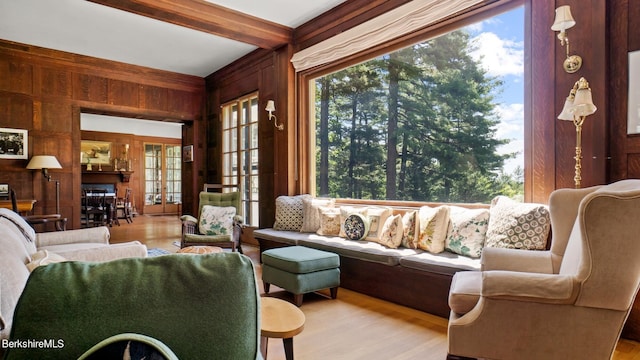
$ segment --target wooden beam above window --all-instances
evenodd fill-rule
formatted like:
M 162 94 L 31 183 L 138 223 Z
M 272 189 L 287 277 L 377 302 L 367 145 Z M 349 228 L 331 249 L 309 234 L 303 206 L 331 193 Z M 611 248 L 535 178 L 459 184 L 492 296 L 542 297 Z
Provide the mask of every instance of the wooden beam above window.
M 175 0 L 169 1 L 147 0 L 87 0 L 95 3 L 185 27 L 253 45 L 266 49 L 274 49 L 291 42 L 293 30 L 291 28 L 201 0 Z

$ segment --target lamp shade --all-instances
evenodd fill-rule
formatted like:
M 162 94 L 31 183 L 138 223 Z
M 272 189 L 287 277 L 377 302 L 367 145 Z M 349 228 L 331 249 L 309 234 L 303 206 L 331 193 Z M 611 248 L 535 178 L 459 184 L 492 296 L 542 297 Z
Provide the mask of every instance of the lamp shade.
M 269 112 L 271 112 L 275 111 L 275 105 L 273 100 L 268 100 L 265 110 Z
M 552 30 L 557 31 L 563 31 L 572 27 L 576 24 L 576 23 L 572 16 L 569 5 L 559 6 L 555 11 L 555 20 L 551 28 Z
M 593 114 L 597 109 L 592 100 L 592 93 L 590 88 L 579 88 L 576 93 L 575 98 L 573 104 L 573 114 L 577 116 L 585 116 Z
M 62 167 L 55 156 L 45 155 L 37 155 L 32 157 L 28 164 L 26 168 L 31 170 L 40 169 L 61 169 Z
M 570 96 L 566 98 L 564 106 L 561 112 L 558 116 L 558 119 L 561 120 L 573 121 L 574 120 L 573 107 L 573 97 Z

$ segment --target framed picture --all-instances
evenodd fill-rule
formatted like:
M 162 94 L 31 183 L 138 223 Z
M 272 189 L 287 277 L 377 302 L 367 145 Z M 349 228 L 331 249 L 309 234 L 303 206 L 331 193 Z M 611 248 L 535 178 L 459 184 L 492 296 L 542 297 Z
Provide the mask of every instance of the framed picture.
M 4 199 L 3 200 L 9 199 L 9 184 L 3 184 L 0 184 L 0 199 Z
M 183 162 L 192 162 L 193 160 L 193 145 L 188 145 L 183 147 Z
M 0 159 L 28 159 L 28 130 L 5 128 L 0 128 Z
M 111 143 L 102 141 L 95 141 L 81 140 L 81 164 L 100 164 L 107 165 L 111 164 L 110 151 L 111 153 Z

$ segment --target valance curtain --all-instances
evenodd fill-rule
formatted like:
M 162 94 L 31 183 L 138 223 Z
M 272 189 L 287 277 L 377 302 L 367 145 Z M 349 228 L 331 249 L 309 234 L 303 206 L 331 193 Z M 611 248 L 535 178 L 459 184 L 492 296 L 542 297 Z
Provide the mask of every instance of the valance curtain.
M 296 71 L 300 71 L 341 59 L 377 45 L 420 29 L 486 0 L 415 0 L 328 39 L 294 54 L 291 60 Z

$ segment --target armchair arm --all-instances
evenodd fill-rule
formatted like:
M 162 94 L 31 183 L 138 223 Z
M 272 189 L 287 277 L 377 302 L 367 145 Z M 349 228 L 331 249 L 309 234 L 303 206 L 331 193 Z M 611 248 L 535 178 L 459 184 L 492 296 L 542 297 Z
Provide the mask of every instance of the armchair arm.
M 485 247 L 482 252 L 481 261 L 481 265 L 482 271 L 499 270 L 549 274 L 553 274 L 553 266 L 550 251 L 521 250 L 500 248 L 491 248 Z
M 98 243 L 107 244 L 109 243 L 110 235 L 109 231 L 107 227 L 94 227 L 96 228 L 78 229 L 74 230 L 38 233 L 36 235 L 36 247 L 49 246 L 76 243 Z
M 197 234 L 198 232 L 197 228 L 198 226 L 198 219 L 190 215 L 183 215 L 182 217 L 181 215 L 183 242 L 184 240 L 184 235 L 187 234 Z
M 578 283 L 573 276 L 550 274 L 541 274 L 517 272 L 505 271 L 487 271 L 482 273 L 482 287 L 481 296 L 489 298 L 497 298 L 521 301 L 527 301 L 562 304 L 566 304 L 573 303 L 578 293 L 579 287 Z
M 142 258 L 147 257 L 147 247 L 138 241 L 131 241 L 133 242 L 120 243 L 102 247 L 72 250 L 57 253 L 68 260 L 79 261 L 84 261 L 101 262 L 127 258 Z

